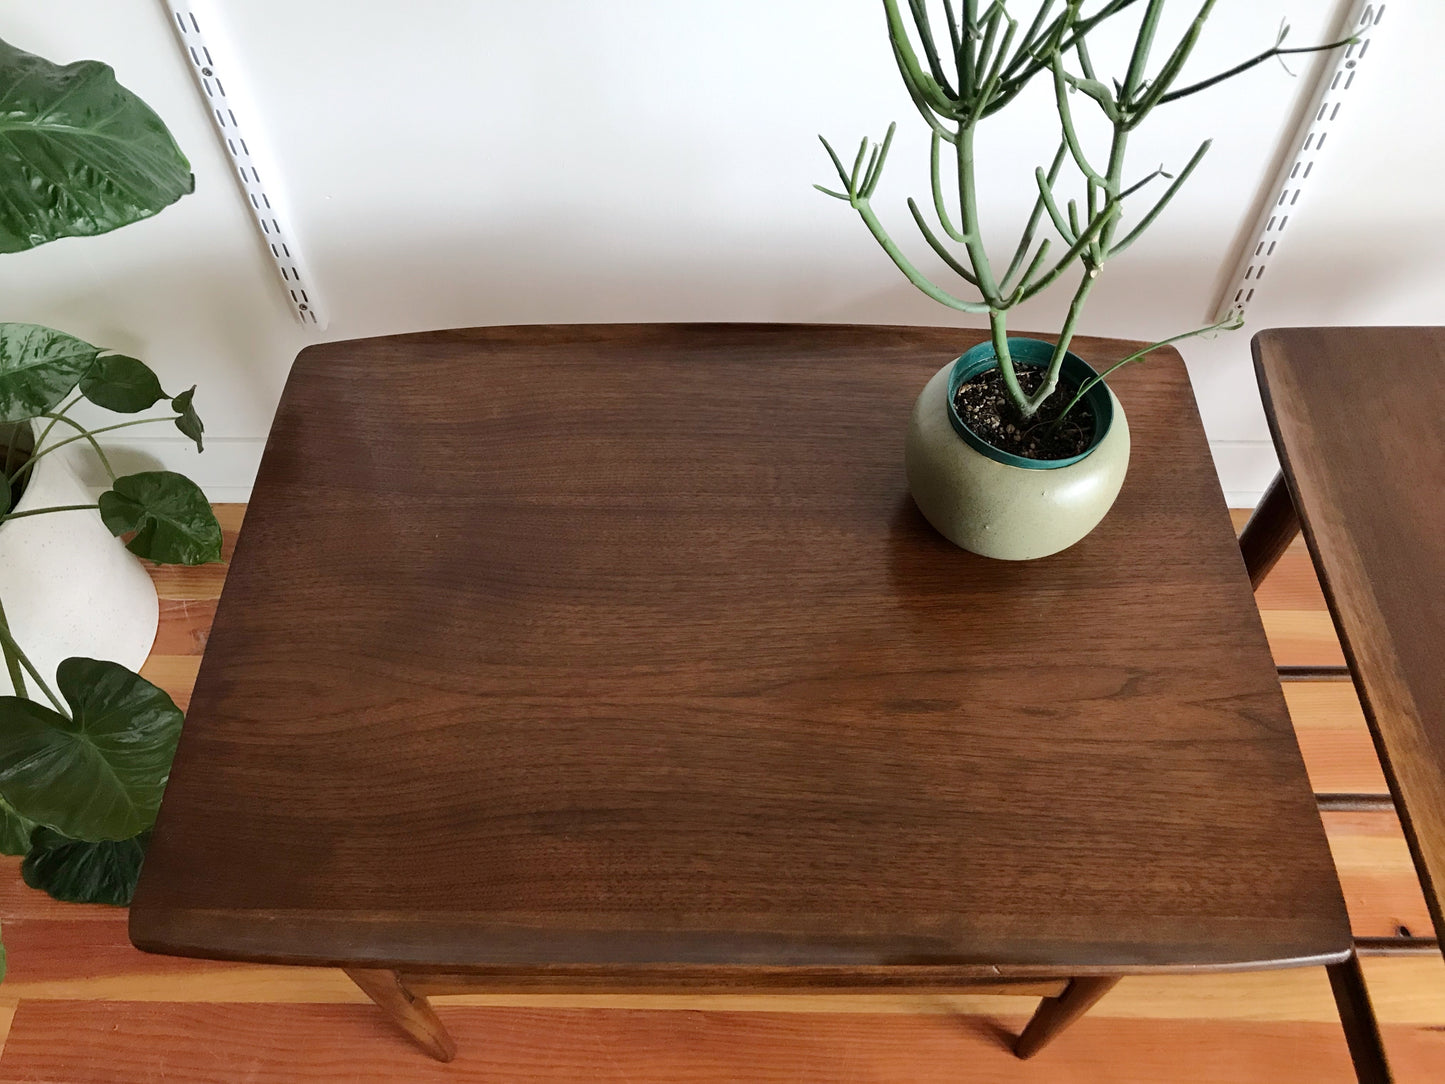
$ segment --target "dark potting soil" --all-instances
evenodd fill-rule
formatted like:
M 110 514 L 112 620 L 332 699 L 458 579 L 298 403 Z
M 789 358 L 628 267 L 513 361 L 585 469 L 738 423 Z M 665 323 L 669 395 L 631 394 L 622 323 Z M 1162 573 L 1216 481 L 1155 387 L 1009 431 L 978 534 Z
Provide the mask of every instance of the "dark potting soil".
M 1032 418 L 1024 419 L 1009 398 L 999 369 L 993 368 L 972 378 L 958 388 L 954 402 L 959 415 L 971 431 L 997 449 L 1027 458 L 1045 460 L 1064 459 L 1079 455 L 1087 449 L 1093 437 L 1095 422 L 1093 411 L 1087 400 L 1080 401 L 1056 428 L 1053 424 L 1078 390 L 1061 382 Z M 1017 366 L 1016 371 L 1020 386 L 1026 394 L 1034 394 L 1042 385 L 1046 374 L 1042 368 Z

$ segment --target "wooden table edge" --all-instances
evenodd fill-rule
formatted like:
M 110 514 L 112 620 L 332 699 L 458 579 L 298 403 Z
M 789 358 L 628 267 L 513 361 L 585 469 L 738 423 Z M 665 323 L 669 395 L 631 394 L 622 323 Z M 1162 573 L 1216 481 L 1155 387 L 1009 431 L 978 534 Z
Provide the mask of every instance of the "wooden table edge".
M 1342 619 L 1333 586 L 1322 565 L 1319 546 L 1309 508 L 1300 500 L 1291 452 L 1281 433 L 1272 387 L 1260 343 L 1276 333 L 1312 329 L 1306 328 L 1272 328 L 1260 331 L 1251 338 L 1252 359 L 1263 408 L 1280 467 L 1279 478 L 1283 480 L 1290 505 L 1309 554 L 1368 727 L 1394 807 L 1400 814 L 1399 818 L 1434 926 L 1437 940 L 1445 952 L 1445 900 L 1435 887 L 1431 863 L 1416 833 L 1409 814 L 1410 805 L 1401 790 L 1390 752 L 1381 733 L 1370 681 L 1362 674 L 1348 628 Z
M 1101 955 L 1090 947 L 1081 948 L 1079 959 L 1051 961 L 926 960 L 904 957 L 842 963 L 776 963 L 664 962 L 617 960 L 574 963 L 503 961 L 484 963 L 389 953 L 377 945 L 375 951 L 299 953 L 285 950 L 264 933 L 277 928 L 277 916 L 271 913 L 219 912 L 151 908 L 131 913 L 127 930 L 133 947 L 148 953 L 203 959 L 289 966 L 392 969 L 414 974 L 435 973 L 506 976 L 522 974 L 578 977 L 604 973 L 636 980 L 675 976 L 687 984 L 706 974 L 728 977 L 757 976 L 766 984 L 778 976 L 813 974 L 838 980 L 846 986 L 886 973 L 900 986 L 921 982 L 974 982 L 978 980 L 1043 980 L 1090 976 L 1226 973 L 1337 965 L 1350 957 L 1354 947 L 1346 929 L 1339 946 L 1311 951 L 1293 951 L 1243 958 L 1209 957 L 1208 950 L 1177 954 L 1184 958 L 1173 963 L 1129 958 L 1121 945 L 1119 958 L 1089 963 Z M 204 931 L 224 927 L 229 937 L 208 937 Z M 425 923 L 417 922 L 418 936 L 424 936 Z

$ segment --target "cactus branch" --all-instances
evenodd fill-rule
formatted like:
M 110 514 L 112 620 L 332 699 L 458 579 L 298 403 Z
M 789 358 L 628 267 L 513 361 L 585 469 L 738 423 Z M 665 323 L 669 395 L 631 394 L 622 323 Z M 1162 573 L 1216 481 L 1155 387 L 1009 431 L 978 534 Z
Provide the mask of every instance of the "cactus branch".
M 964 241 L 964 234 L 953 226 L 948 214 L 942 185 L 940 148 L 942 139 L 935 133 L 931 142 L 930 161 L 932 191 L 936 213 L 942 227 L 948 236 L 959 243 Z
M 1004 15 L 1007 26 L 1004 37 L 992 62 L 980 92 L 980 100 L 986 103 L 996 95 L 1002 79 L 1002 69 L 1004 60 L 1013 41 L 1018 25 L 1017 21 Z M 997 11 L 1003 15 L 1001 6 Z
M 1167 179 L 1173 179 L 1174 175 L 1167 172 L 1162 165 L 1120 193 L 1118 197 L 1122 200 L 1140 190 L 1157 177 L 1163 177 Z
M 1065 221 L 1055 201 L 1048 181 L 1042 168 L 1038 167 L 1035 172 L 1035 177 L 1039 192 L 1039 198 L 1043 203 L 1049 214 L 1055 228 L 1066 241 L 1072 244 L 1076 236 Z
M 1334 50 L 1341 47 L 1358 43 L 1359 37 L 1353 36 L 1322 45 L 1281 49 L 1280 44 L 1283 40 L 1283 32 L 1275 46 L 1227 70 L 1212 77 L 1165 94 L 1159 100 L 1159 104 L 1165 104 L 1199 92 L 1236 76 L 1274 57 Z
M 1060 60 L 1056 58 L 1053 67 L 1056 102 L 1064 140 L 1076 164 L 1087 180 L 1096 184 L 1104 185 L 1104 178 L 1089 163 L 1076 133 L 1068 100 L 1068 92 L 1065 84 L 1066 76 Z
M 1151 82 L 1146 92 L 1142 90 L 1138 102 L 1134 104 L 1134 125 L 1140 123 L 1159 102 L 1176 80 L 1193 49 L 1216 0 L 1204 0 L 1199 12 L 1165 64 Z
M 1138 30 L 1128 70 L 1119 97 L 1120 108 L 1127 108 L 1141 89 L 1149 56 L 1162 12 L 1166 0 L 1151 0 Z
M 974 286 L 978 286 L 977 278 L 949 251 L 932 231 L 914 199 L 908 198 L 907 205 L 919 229 L 934 252 L 958 275 Z
M 1028 283 L 1028 276 L 1022 281 L 1017 295 L 1020 302 L 1025 301 L 1040 293 L 1060 277 L 1069 266 L 1085 252 L 1120 211 L 1119 203 L 1115 202 L 1106 202 L 1104 210 L 1091 221 L 1070 248 L 1044 277 L 1032 283 Z M 1085 276 L 1092 279 L 1097 273 L 1096 268 L 1090 267 Z
M 1131 354 L 1115 363 L 1103 372 L 1083 382 L 1075 395 L 1055 420 L 1054 424 L 1058 424 L 1094 386 L 1105 381 L 1113 372 L 1125 365 L 1140 359 L 1158 349 L 1186 339 L 1221 330 L 1236 330 L 1243 326 L 1244 321 L 1242 315 L 1237 314 L 1216 323 L 1179 334 L 1154 343 Z
M 853 203 L 870 232 L 906 278 L 924 293 L 948 307 L 963 312 L 977 314 L 988 313 L 992 311 L 988 303 L 966 301 L 949 294 L 930 280 L 912 264 L 893 241 L 877 218 L 866 199 L 860 199 Z
M 909 0 L 909 5 L 912 12 L 915 25 L 932 76 L 947 97 L 954 98 L 958 96 L 951 85 L 943 68 L 927 13 L 926 0 Z
M 1033 240 L 1045 208 L 1042 192 L 1035 200 L 1034 206 L 1018 246 L 1000 282 L 1000 288 L 1006 292 L 1009 288 L 1007 284 L 1015 275 Z M 1068 152 L 1065 144 L 1061 143 L 1047 174 L 1044 178 L 1044 187 L 1049 188 L 1056 182 L 1059 171 Z
M 1156 204 L 1136 226 L 1123 238 L 1117 243 L 1109 246 L 1108 255 L 1112 257 L 1126 250 L 1153 222 L 1172 199 L 1204 157 L 1212 144 L 1212 140 L 1204 140 L 1189 162 L 1176 178 Z

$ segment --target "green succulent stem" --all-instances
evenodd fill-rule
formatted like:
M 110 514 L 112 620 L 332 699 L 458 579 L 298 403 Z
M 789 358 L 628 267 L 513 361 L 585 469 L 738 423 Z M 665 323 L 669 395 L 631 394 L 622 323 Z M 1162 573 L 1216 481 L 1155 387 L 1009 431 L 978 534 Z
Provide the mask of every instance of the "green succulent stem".
M 871 205 L 894 129 L 868 159 L 865 139 L 850 170 L 824 139 L 842 188 L 817 188 L 850 204 L 895 265 L 925 294 L 958 311 L 988 315 L 989 331 L 1008 398 L 1023 417 L 1032 417 L 1057 388 L 1062 367 L 1085 304 L 1105 263 L 1125 251 L 1157 220 L 1199 165 L 1211 145 L 1206 140 L 1175 175 L 1162 166 L 1126 187 L 1123 180 L 1130 136 L 1159 105 L 1213 86 L 1275 56 L 1333 49 L 1357 39 L 1306 48 L 1284 49 L 1285 26 L 1272 47 L 1212 78 L 1174 89 L 1218 0 L 1197 0 L 1195 17 L 1151 73 L 1150 62 L 1167 0 L 1102 0 L 1091 14 L 1083 15 L 1086 0 L 1042 0 L 1026 30 L 1007 14 L 1003 0 L 944 0 L 947 42 L 931 30 L 927 0 L 907 0 L 907 16 L 899 0 L 883 0 L 891 50 L 910 98 L 930 127 L 930 184 L 940 237 L 913 198 L 906 203 L 923 239 L 943 263 L 980 295 L 978 302 L 955 296 L 926 277 L 890 237 Z M 1046 72 L 1052 83 L 1061 137 L 1050 167 L 1035 170 L 1036 194 L 1028 220 L 1001 276 L 996 274 L 985 245 L 979 211 L 975 138 L 979 122 L 1007 105 L 1036 76 Z M 1008 312 L 1050 287 L 1077 265 L 1082 271 L 1040 386 L 1031 396 L 1022 390 L 1007 341 Z M 1137 3 L 1142 8 L 1123 79 L 1099 79 L 1086 39 L 1096 28 Z M 1086 99 L 1099 109 L 1111 128 L 1106 165 L 1097 151 L 1092 159 L 1074 119 L 1075 103 Z M 1126 203 L 1161 176 L 1171 183 L 1143 214 L 1124 229 Z M 1064 163 L 1070 162 L 1084 182 L 1084 197 L 1061 201 L 1056 189 Z M 954 222 L 943 174 L 942 144 L 952 144 L 959 218 Z M 1068 247 L 1061 256 L 1050 258 L 1051 238 L 1036 238 L 1045 218 Z M 1232 325 L 1227 321 L 1162 341 L 1125 360 L 1136 360 L 1159 346 Z M 1076 73 L 1064 67 L 1069 56 L 1077 56 Z
M 1235 315 L 1218 322 L 1198 328 L 1158 341 L 1132 353 L 1081 384 L 1075 395 L 1065 407 L 1053 424 L 1057 425 L 1095 385 L 1103 382 L 1118 369 L 1142 358 L 1158 349 L 1186 339 L 1221 330 L 1236 330 L 1244 325 L 1242 316 Z

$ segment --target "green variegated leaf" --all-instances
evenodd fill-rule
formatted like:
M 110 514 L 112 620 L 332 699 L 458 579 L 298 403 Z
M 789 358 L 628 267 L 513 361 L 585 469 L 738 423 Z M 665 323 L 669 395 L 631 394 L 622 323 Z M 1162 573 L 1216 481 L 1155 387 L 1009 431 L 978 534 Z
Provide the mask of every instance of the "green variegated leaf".
M 205 494 L 193 482 L 179 474 L 167 471 L 154 471 L 121 477 L 98 500 L 103 523 L 117 536 L 135 532 L 127 548 L 138 555 L 160 563 L 194 565 L 219 560 L 221 553 L 221 530 Z
M 0 422 L 15 422 L 37 417 L 60 403 L 92 366 L 98 354 L 98 348 L 65 333 L 38 325 L 19 323 L 0 323 Z
M 189 164 L 162 121 L 142 100 L 116 82 L 112 68 L 94 60 L 61 66 L 0 41 L 0 252 L 17 252 L 62 237 L 101 234 L 155 214 L 195 188 Z

